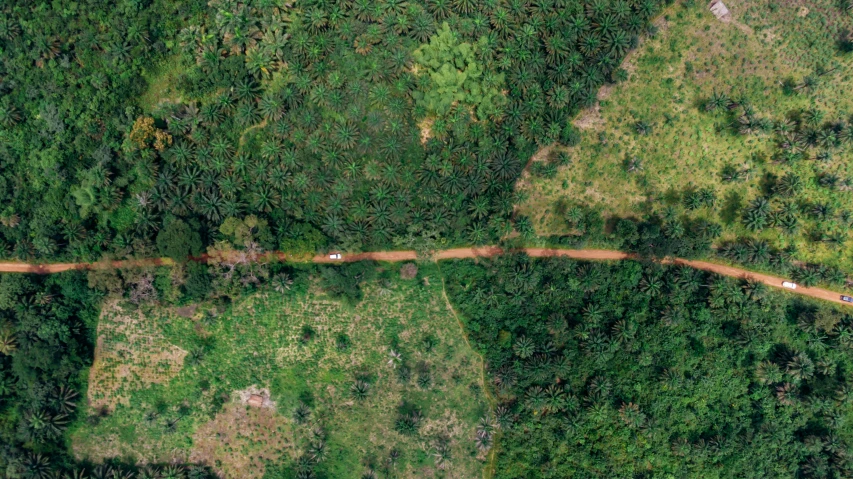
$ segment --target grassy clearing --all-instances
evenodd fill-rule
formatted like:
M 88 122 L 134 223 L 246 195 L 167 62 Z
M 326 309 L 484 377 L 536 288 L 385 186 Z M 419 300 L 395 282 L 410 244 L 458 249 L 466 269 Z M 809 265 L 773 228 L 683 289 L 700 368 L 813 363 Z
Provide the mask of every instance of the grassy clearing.
M 173 348 L 188 352 L 178 373 L 169 381 L 142 383 L 118 374 L 109 414 L 91 408 L 71 430 L 71 447 L 76 457 L 97 460 L 118 456 L 136 462 L 202 461 L 228 477 L 287 477 L 301 456 L 324 455 L 316 470 L 334 478 L 361 477 L 368 469 L 389 470 L 398 477 L 479 477 L 486 455 L 475 447 L 476 423 L 490 411 L 482 391 L 481 360 L 467 345 L 445 301 L 437 265 L 423 265 L 414 280 L 400 279 L 399 266 L 389 265 L 376 283 L 365 286 L 365 298 L 354 307 L 331 299 L 313 285 L 304 291 L 258 293 L 224 308 L 205 303 L 193 310 L 153 310 L 141 318 L 151 334 L 166 341 L 137 341 L 111 347 L 115 350 L 136 349 L 122 356 L 129 362 Z M 423 414 L 414 434 L 400 433 L 396 424 L 402 408 Z M 351 390 L 358 378 L 368 385 L 365 399 L 360 399 Z M 268 400 L 260 408 L 244 404 L 253 391 Z M 122 336 L 101 330 L 101 339 L 108 343 L 124 343 Z M 447 443 L 446 463 L 440 468 L 435 455 Z M 98 384 L 101 369 L 95 368 L 90 384 Z M 316 444 L 325 443 L 325 453 L 317 453 Z M 391 357 L 391 350 L 400 354 L 400 360 Z M 129 315 L 114 309 L 108 314 Z M 117 324 L 108 317 L 104 324 Z
M 156 110 L 161 104 L 168 103 L 177 104 L 181 102 L 181 98 L 176 86 L 179 77 L 185 70 L 180 61 L 179 56 L 172 56 L 162 60 L 148 72 L 145 76 L 148 88 L 138 99 L 138 105 L 146 112 L 150 113 Z
M 839 32 L 853 27 L 853 17 L 843 15 L 834 0 L 767 2 L 732 0 L 726 2 L 734 16 L 730 22 L 717 21 L 702 2 L 675 5 L 657 21 L 659 32 L 628 57 L 624 66 L 630 73 L 629 80 L 615 87 L 606 87 L 600 94 L 601 106 L 582 114 L 576 121 L 582 132 L 582 142 L 570 150 L 572 165 L 561 168 L 553 179 L 525 176 L 518 186 L 527 196 L 518 211 L 532 218 L 538 234 L 566 234 L 568 226 L 562 215 L 568 206 L 583 204 L 599 208 L 609 215 L 634 216 L 671 207 L 683 214 L 681 201 L 684 190 L 710 188 L 717 197 L 716 206 L 697 209 L 691 215 L 711 218 L 724 224 L 723 241 L 738 236 L 757 236 L 743 228 L 738 210 L 760 194 L 763 177 L 794 171 L 804 179 L 805 187 L 798 201 L 829 203 L 839 210 L 853 210 L 853 193 L 832 191 L 817 186 L 817 175 L 828 172 L 843 178 L 853 177 L 849 147 L 835 154 L 831 162 L 802 161 L 793 165 L 774 164 L 770 157 L 777 149 L 773 135 L 739 136 L 729 131 L 725 115 L 705 113 L 701 104 L 715 91 L 749 99 L 758 114 L 776 119 L 814 106 L 825 112 L 826 121 L 849 120 L 853 109 L 851 56 L 840 57 L 836 48 Z M 850 241 L 840 245 L 828 245 L 806 238 L 822 225 L 805 222 L 797 234 L 785 235 L 769 227 L 757 235 L 780 247 L 797 245 L 799 259 L 853 268 Z M 836 69 L 820 78 L 820 86 L 812 93 L 785 96 L 778 82 L 791 77 L 798 81 L 820 68 Z M 752 170 L 747 181 L 723 184 L 720 173 L 725 164 Z M 634 158 L 641 159 L 643 171 L 627 172 L 625 162 Z M 637 121 L 651 125 L 651 133 L 644 136 L 635 133 Z
M 187 351 L 168 342 L 156 323 L 150 321 L 139 311 L 126 311 L 115 302 L 104 304 L 98 325 L 98 336 L 95 355 L 96 359 L 90 371 L 89 395 L 89 405 L 95 409 L 114 409 L 117 404 L 128 405 L 131 393 L 146 388 L 150 385 L 164 383 L 179 373 L 182 368 Z

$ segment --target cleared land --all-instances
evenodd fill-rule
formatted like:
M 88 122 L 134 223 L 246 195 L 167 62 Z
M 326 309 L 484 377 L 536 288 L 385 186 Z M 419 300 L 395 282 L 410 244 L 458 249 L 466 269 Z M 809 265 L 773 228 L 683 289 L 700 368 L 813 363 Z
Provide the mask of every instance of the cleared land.
M 486 459 L 475 443 L 477 422 L 490 413 L 482 389 L 482 360 L 469 348 L 444 297 L 437 265 L 420 265 L 416 277 L 402 280 L 398 267 L 381 272 L 379 279 L 366 287 L 364 299 L 354 307 L 328 297 L 315 286 L 294 284 L 294 291 L 258 293 L 227 306 L 208 304 L 142 313 L 118 306 L 106 308 L 99 328 L 98 353 L 90 375 L 89 399 L 93 407 L 70 430 L 72 452 L 80 459 L 101 460 L 115 456 L 139 463 L 183 461 L 204 462 L 226 477 L 257 478 L 286 470 L 294 471 L 301 456 L 321 457 L 319 469 L 334 478 L 359 478 L 371 468 L 378 473 L 385 468 L 397 477 L 431 477 L 443 469 L 448 477 L 478 477 Z M 163 373 L 152 379 L 136 370 L 135 364 L 141 357 L 169 357 Z M 406 434 L 398 425 L 402 413 L 420 413 L 414 432 Z M 358 380 L 364 394 L 354 391 Z
M 797 246 L 799 260 L 838 266 L 853 271 L 853 256 L 846 222 L 838 218 L 843 211 L 853 211 L 853 192 L 820 186 L 819 178 L 833 174 L 842 182 L 853 177 L 850 146 L 832 151 L 831 160 L 814 161 L 821 148 L 811 148 L 810 159 L 790 164 L 775 162 L 773 156 L 778 150 L 777 135 L 771 132 L 744 136 L 733 132 L 728 114 L 704 112 L 704 103 L 715 91 L 728 94 L 733 100 L 747 99 L 758 116 L 776 121 L 814 108 L 824 113 L 823 122 L 849 122 L 853 107 L 852 54 L 840 55 L 838 45 L 841 35 L 853 27 L 853 16 L 843 13 L 834 0 L 767 2 L 732 0 L 725 2 L 733 14 L 730 22 L 716 20 L 703 2 L 673 5 L 656 23 L 660 31 L 627 58 L 624 67 L 630 74 L 629 81 L 600 91 L 600 106 L 581 114 L 575 123 L 582 131 L 582 143 L 568 150 L 572 161 L 549 179 L 525 174 L 518 187 L 527 198 L 518 211 L 530 217 L 539 235 L 570 234 L 564 214 L 571 206 L 586 205 L 600 210 L 607 216 L 638 216 L 653 212 L 709 218 L 724 225 L 722 241 L 744 236 L 761 238 L 778 247 Z M 837 213 L 835 218 L 816 221 L 805 212 L 799 213 L 800 227 L 794 234 L 768 227 L 755 234 L 742 223 L 742 209 L 767 190 L 769 179 L 789 173 L 798 174 L 804 187 L 794 200 L 803 211 L 813 204 L 826 204 Z M 684 193 L 708 188 L 716 196 L 716 204 L 689 211 L 684 206 Z M 790 79 L 796 83 L 811 75 L 818 79 L 817 87 L 800 89 L 796 95 L 786 95 L 779 83 Z M 726 165 L 745 173 L 743 180 L 726 183 L 720 178 Z M 814 239 L 824 233 L 838 233 L 845 238 L 841 244 Z M 636 158 L 643 167 L 630 172 L 627 163 Z M 637 134 L 638 122 L 651 127 L 647 134 Z

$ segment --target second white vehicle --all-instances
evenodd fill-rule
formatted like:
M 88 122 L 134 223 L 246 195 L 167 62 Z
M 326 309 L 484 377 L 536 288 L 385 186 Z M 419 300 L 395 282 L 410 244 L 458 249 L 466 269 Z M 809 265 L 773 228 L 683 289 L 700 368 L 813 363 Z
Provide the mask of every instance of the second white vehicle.
M 333 253 L 329 255 L 329 258 L 333 260 L 340 260 L 342 257 L 343 256 L 339 253 Z
M 797 287 L 796 283 L 786 281 L 782 283 L 782 285 L 783 287 L 791 289 L 796 289 Z

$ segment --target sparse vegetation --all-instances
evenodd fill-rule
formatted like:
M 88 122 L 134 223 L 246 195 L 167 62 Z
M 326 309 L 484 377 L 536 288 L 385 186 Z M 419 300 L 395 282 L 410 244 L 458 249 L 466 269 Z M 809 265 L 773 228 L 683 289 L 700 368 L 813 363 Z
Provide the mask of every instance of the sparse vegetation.
M 575 160 L 570 168 L 560 168 L 553 179 L 535 174 L 523 189 L 527 199 L 520 209 L 541 236 L 576 234 L 576 228 L 563 212 L 565 204 L 580 204 L 611 218 L 670 216 L 720 223 L 721 229 L 714 246 L 750 240 L 765 241 L 775 249 L 793 251 L 791 261 L 823 265 L 853 272 L 847 233 L 853 202 L 848 192 L 850 180 L 850 120 L 851 57 L 838 54 L 835 38 L 853 27 L 853 17 L 839 15 L 834 0 L 784 3 L 769 9 L 762 3 L 734 0 L 725 3 L 733 14 L 732 22 L 718 22 L 701 2 L 687 2 L 669 7 L 659 22 L 659 33 L 646 41 L 624 67 L 633 73 L 627 81 L 608 90 L 600 109 L 581 114 L 581 121 L 594 115 L 600 119 L 581 130 L 582 144 L 569 151 Z
M 199 303 L 194 315 L 186 318 L 163 306 L 136 311 L 105 310 L 99 330 L 100 349 L 90 374 L 89 407 L 82 417 L 95 413 L 101 404 L 110 412 L 93 423 L 80 419 L 71 424 L 71 448 L 77 458 L 98 461 L 115 455 L 135 460 L 141 447 L 148 452 L 146 458 L 167 461 L 178 450 L 181 456 L 204 462 L 228 477 L 276 477 L 277 472 L 303 470 L 335 477 L 361 477 L 368 463 L 376 472 L 391 468 L 400 477 L 423 477 L 423 471 L 434 466 L 433 458 L 418 446 L 444 436 L 453 461 L 445 461 L 447 470 L 467 478 L 479 475 L 483 457 L 475 443 L 477 420 L 490 411 L 485 396 L 470 394 L 469 384 L 479 382 L 478 360 L 462 338 L 458 326 L 442 297 L 440 280 L 431 286 L 409 280 L 395 280 L 397 270 L 366 263 L 355 266 L 377 279 L 364 282 L 361 302 L 343 302 L 319 288 L 325 281 L 322 271 L 313 271 L 311 280 L 300 271 L 289 289 L 278 293 L 272 285 L 222 306 L 210 301 Z M 419 265 L 421 274 L 434 277 L 440 273 L 435 265 Z M 397 381 L 400 373 L 411 367 L 413 381 Z M 129 322 L 121 317 L 132 317 L 135 330 L 115 327 Z M 215 310 L 218 319 L 209 325 L 202 320 Z M 397 451 L 393 464 L 384 460 L 391 450 Z M 381 278 L 388 278 L 388 285 L 380 287 Z M 109 359 L 112 370 L 102 366 Z

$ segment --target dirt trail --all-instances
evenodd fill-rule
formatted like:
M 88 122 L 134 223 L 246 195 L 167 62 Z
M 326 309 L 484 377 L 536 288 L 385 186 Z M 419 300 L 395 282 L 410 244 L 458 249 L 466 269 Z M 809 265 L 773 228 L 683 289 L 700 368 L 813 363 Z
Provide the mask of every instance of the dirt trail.
M 839 293 L 821 288 L 798 286 L 796 290 L 782 288 L 782 282 L 788 279 L 728 266 L 702 261 L 675 259 L 666 262 L 703 270 L 726 276 L 738 278 L 752 278 L 774 288 L 847 306 L 853 306 L 853 304 L 842 301 Z M 167 257 L 135 260 L 105 261 L 94 263 L 64 263 L 32 264 L 13 262 L 0 262 L 0 272 L 45 274 L 56 273 L 71 270 L 89 270 L 169 265 L 175 263 Z M 326 255 L 317 255 L 309 259 L 295 259 L 285 252 L 273 252 L 265 257 L 274 257 L 284 261 L 321 263 L 322 264 L 368 260 L 395 262 L 404 261 L 412 261 L 418 259 L 417 252 L 409 250 L 344 254 L 340 260 L 331 259 Z M 564 257 L 583 260 L 623 260 L 633 258 L 631 254 L 613 250 L 581 249 L 526 248 L 510 252 L 524 252 L 532 257 Z M 456 248 L 437 251 L 431 256 L 435 260 L 460 259 L 497 256 L 506 251 L 494 245 L 476 248 Z M 204 255 L 196 260 L 206 261 L 208 256 Z

